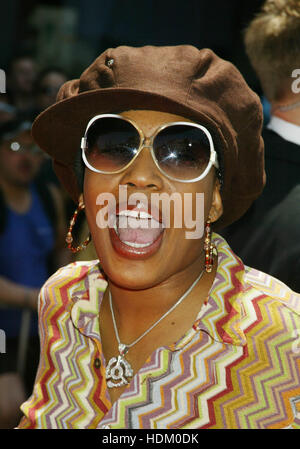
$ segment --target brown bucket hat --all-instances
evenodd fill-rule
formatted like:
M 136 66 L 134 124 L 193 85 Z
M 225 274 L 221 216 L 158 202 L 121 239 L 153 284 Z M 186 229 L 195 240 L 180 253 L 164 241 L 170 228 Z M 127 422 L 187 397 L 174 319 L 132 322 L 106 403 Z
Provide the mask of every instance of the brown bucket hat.
M 221 162 L 223 179 L 222 194 L 224 213 L 215 226 L 219 229 L 240 218 L 262 191 L 265 182 L 263 142 L 261 135 L 262 121 L 262 108 L 259 98 L 248 86 L 239 71 L 230 63 L 220 58 L 210 49 L 199 49 L 188 45 L 164 47 L 147 46 L 138 48 L 122 46 L 104 51 L 82 74 L 79 79 L 69 81 L 61 87 L 55 104 L 43 112 L 36 118 L 32 129 L 33 137 L 42 149 L 54 159 L 54 168 L 60 180 L 73 199 L 77 202 L 80 190 L 74 170 L 74 159 L 80 149 L 80 143 L 88 121 L 97 114 L 122 111 L 132 109 L 148 109 L 173 113 L 193 120 L 207 127 L 217 142 L 217 148 Z

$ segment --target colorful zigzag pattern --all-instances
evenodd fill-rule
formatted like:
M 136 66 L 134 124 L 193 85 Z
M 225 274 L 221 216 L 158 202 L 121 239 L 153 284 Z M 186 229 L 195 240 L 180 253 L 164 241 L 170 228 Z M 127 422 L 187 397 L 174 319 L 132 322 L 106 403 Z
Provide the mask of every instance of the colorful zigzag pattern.
M 212 287 L 207 305 L 202 307 L 195 323 L 176 345 L 157 349 L 133 378 L 129 386 L 112 406 L 106 385 L 104 359 L 102 354 L 98 319 L 101 300 L 107 284 L 99 272 L 98 261 L 74 263 L 61 269 L 47 281 L 41 292 L 39 305 L 41 352 L 40 363 L 32 396 L 22 406 L 23 416 L 18 428 L 90 428 L 199 429 L 253 429 L 300 428 L 300 296 L 272 277 L 244 266 L 221 237 L 214 235 L 218 251 L 218 271 Z M 100 368 L 93 363 L 97 358 L 102 361 Z

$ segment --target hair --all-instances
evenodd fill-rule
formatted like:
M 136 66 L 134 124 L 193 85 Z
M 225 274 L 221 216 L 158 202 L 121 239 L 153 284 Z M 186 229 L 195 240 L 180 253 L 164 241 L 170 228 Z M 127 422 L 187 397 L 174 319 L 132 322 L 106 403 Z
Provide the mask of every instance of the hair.
M 73 168 L 77 181 L 78 186 L 80 190 L 80 192 L 83 192 L 84 177 L 85 165 L 82 158 L 82 154 L 81 150 L 82 149 L 78 150 L 75 156 L 73 164 Z
M 285 92 L 287 88 L 287 83 L 290 78 L 292 83 L 291 75 L 293 70 L 300 67 L 300 4 L 299 0 L 267 0 L 264 4 L 261 11 L 253 21 L 249 25 L 245 31 L 244 40 L 247 54 L 253 67 L 257 74 L 265 95 L 269 101 L 279 100 Z

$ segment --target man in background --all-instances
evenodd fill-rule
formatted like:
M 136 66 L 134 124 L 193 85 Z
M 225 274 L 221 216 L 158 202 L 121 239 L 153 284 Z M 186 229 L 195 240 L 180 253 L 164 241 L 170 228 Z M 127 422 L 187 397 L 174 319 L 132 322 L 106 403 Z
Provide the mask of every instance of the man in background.
M 300 70 L 300 0 L 266 0 L 261 12 L 249 25 L 245 33 L 245 44 L 247 53 L 261 83 L 263 91 L 271 106 L 271 117 L 263 136 L 265 144 L 265 167 L 267 178 L 266 186 L 262 194 L 247 213 L 238 222 L 221 232 L 229 243 L 246 264 L 268 273 L 281 280 L 294 290 L 300 293 L 300 204 L 299 200 L 300 166 L 300 84 L 295 77 Z
M 7 93 L 8 101 L 12 106 L 16 108 L 19 114 L 23 114 L 25 116 L 31 111 L 35 104 L 34 95 L 34 87 L 38 72 L 37 64 L 32 56 L 26 53 L 17 55 L 11 60 L 7 76 Z

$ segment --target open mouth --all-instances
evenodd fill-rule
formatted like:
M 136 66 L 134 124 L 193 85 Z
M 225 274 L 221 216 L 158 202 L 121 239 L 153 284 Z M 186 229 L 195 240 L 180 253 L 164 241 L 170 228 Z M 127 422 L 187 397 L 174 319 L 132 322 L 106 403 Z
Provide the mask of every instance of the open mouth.
M 115 250 L 120 254 L 125 257 L 137 259 L 149 257 L 157 251 L 160 246 L 164 232 L 164 225 L 159 218 L 159 214 L 152 215 L 139 207 L 136 207 L 131 209 L 120 209 L 114 217 L 112 217 L 112 225 L 110 228 L 110 234 L 112 243 Z

